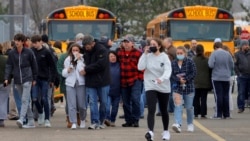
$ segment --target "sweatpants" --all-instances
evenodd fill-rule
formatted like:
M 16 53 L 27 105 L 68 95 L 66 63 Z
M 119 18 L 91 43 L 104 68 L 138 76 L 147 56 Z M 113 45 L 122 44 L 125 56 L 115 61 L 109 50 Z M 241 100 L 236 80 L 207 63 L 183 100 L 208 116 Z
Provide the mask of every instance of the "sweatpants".
M 230 117 L 229 106 L 229 92 L 230 82 L 228 81 L 218 81 L 214 80 L 212 81 L 213 83 L 214 92 L 216 104 L 216 112 L 215 117 L 221 118 L 223 117 L 225 118 Z
M 76 84 L 75 87 L 67 86 L 66 87 L 67 96 L 68 112 L 69 119 L 71 123 L 77 123 L 77 112 L 79 112 L 80 118 L 81 120 L 85 120 L 86 118 L 86 98 L 85 85 L 80 85 Z M 78 110 L 80 111 L 77 111 Z

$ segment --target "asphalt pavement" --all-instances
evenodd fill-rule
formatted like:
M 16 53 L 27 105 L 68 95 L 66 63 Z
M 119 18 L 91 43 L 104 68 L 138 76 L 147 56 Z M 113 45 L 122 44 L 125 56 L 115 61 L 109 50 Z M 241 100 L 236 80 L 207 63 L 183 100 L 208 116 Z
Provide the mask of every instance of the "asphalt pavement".
M 146 120 L 147 110 L 145 107 L 145 118 L 140 120 L 140 128 L 130 127 L 121 127 L 121 124 L 124 123 L 124 119 L 117 118 L 116 127 L 107 127 L 104 129 L 95 130 L 81 129 L 72 130 L 66 127 L 65 115 L 64 108 L 60 107 L 60 103 L 56 103 L 57 109 L 54 115 L 51 119 L 52 128 L 46 128 L 43 126 L 38 126 L 36 122 L 36 128 L 30 129 L 19 129 L 17 126 L 15 121 L 7 120 L 5 123 L 6 127 L 0 129 L 0 141 L 145 141 L 144 136 L 147 130 L 147 122 Z M 170 120 L 169 129 L 171 136 L 171 141 L 250 141 L 250 110 L 248 107 L 242 114 L 238 114 L 237 111 L 236 102 L 237 94 L 233 94 L 234 106 L 234 110 L 232 113 L 232 119 L 223 119 L 219 120 L 207 119 L 195 119 L 194 122 L 195 127 L 195 131 L 192 133 L 186 131 L 187 127 L 186 122 L 185 110 L 184 109 L 182 131 L 181 133 L 175 133 L 171 127 L 173 123 L 173 116 L 174 115 L 170 114 Z M 161 135 L 163 128 L 161 122 L 161 117 L 155 115 L 155 136 L 154 141 L 161 141 Z M 214 99 L 213 94 L 208 94 L 208 117 L 212 116 L 213 114 Z M 87 122 L 86 125 L 89 126 L 90 122 L 90 115 L 88 110 Z M 122 106 L 120 106 L 118 116 L 123 114 Z

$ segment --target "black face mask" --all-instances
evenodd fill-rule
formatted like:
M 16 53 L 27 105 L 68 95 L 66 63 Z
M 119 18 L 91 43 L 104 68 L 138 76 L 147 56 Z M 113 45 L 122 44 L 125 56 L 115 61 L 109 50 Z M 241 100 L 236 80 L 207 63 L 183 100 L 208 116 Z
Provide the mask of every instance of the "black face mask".
M 150 46 L 149 48 L 150 52 L 154 53 L 157 52 L 157 47 L 155 46 Z

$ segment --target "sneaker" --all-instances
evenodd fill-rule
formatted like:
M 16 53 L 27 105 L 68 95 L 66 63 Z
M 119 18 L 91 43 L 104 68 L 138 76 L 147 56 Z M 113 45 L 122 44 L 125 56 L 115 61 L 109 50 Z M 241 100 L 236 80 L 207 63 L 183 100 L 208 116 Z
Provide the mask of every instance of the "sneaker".
M 131 125 L 133 125 L 133 127 L 139 127 L 139 122 L 135 122 Z
M 120 119 L 124 119 L 126 117 L 124 115 L 120 115 L 119 117 Z
M 169 131 L 164 131 L 162 134 L 162 140 L 170 140 L 170 135 Z
M 181 133 L 181 128 L 179 124 L 174 124 L 173 123 L 172 128 L 176 133 Z
M 223 119 L 220 117 L 213 116 L 211 117 L 209 118 L 211 119 L 215 119 L 216 120 Z
M 27 124 L 23 125 L 23 128 L 27 128 L 25 129 L 30 128 L 35 128 L 35 124 L 34 120 L 31 120 L 29 119 Z
M 92 128 L 92 130 L 99 129 L 98 125 L 94 123 L 95 124 L 92 124 L 87 128 L 91 130 Z
M 0 127 L 5 127 L 4 120 L 1 119 L 0 122 Z
M 189 124 L 187 130 L 189 132 L 194 132 L 194 125 L 193 124 Z
M 76 128 L 76 124 L 74 122 L 71 127 L 72 130 L 75 130 Z
M 46 119 L 45 122 L 45 127 L 50 128 L 51 126 L 50 121 Z
M 115 122 L 111 122 L 110 125 L 111 127 L 115 127 L 115 125 L 116 127 Z
M 103 125 L 99 125 L 99 127 L 98 125 L 99 129 L 104 129 L 106 127 Z
M 19 119 L 19 120 L 16 121 L 17 126 L 20 128 L 24 127 L 23 126 L 23 121 Z
M 80 128 L 85 128 L 86 127 L 85 122 L 85 120 L 81 120 Z
M 133 127 L 133 124 L 129 123 L 125 122 L 127 123 L 122 124 L 122 127 Z
M 159 112 L 155 115 L 157 116 L 161 116 L 163 115 Z
M 148 141 L 153 141 L 153 139 L 154 135 L 152 131 L 148 131 L 145 135 L 145 137 L 147 140 Z
M 238 113 L 243 113 L 245 111 L 242 109 L 238 109 Z
M 111 122 L 110 121 L 106 119 L 105 121 L 104 119 L 104 123 L 106 126 L 110 126 Z
M 39 125 L 43 125 L 44 123 L 44 113 L 40 114 L 39 113 L 38 119 L 38 123 Z

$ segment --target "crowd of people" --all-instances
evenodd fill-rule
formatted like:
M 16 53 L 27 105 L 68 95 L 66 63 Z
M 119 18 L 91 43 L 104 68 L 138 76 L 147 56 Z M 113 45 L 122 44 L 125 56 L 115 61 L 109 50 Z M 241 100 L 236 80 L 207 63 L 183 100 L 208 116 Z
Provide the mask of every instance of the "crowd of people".
M 67 127 L 73 129 L 82 128 L 86 128 L 87 107 L 90 111 L 90 124 L 87 129 L 103 129 L 107 126 L 115 127 L 120 100 L 122 102 L 124 113 L 124 123 L 121 127 L 139 127 L 139 120 L 143 117 L 145 102 L 148 110 L 147 120 L 148 130 L 145 135 L 146 140 L 150 141 L 154 140 L 154 133 L 155 115 L 158 106 L 158 111 L 162 117 L 163 130 L 162 135 L 162 140 L 170 140 L 169 123 L 169 113 L 174 113 L 174 123 L 171 128 L 177 133 L 181 133 L 182 129 L 182 112 L 185 107 L 187 116 L 187 132 L 194 132 L 194 126 L 193 122 L 194 118 L 207 118 L 207 96 L 209 91 L 213 89 L 215 100 L 215 112 L 211 119 L 225 119 L 232 118 L 232 82 L 237 74 L 238 94 L 237 102 L 238 108 L 238 113 L 244 112 L 245 105 L 245 101 L 248 97 L 250 85 L 250 65 L 248 60 L 250 59 L 249 42 L 245 40 L 241 40 L 240 50 L 233 55 L 223 43 L 219 37 L 214 40 L 214 50 L 210 56 L 206 58 L 204 51 L 204 46 L 193 39 L 190 44 L 185 44 L 184 46 L 174 47 L 171 37 L 163 40 L 156 38 L 151 38 L 141 42 L 142 47 L 140 51 L 134 47 L 135 40 L 132 35 L 128 35 L 123 38 L 119 48 L 115 51 L 109 50 L 113 42 L 107 37 L 101 37 L 99 41 L 95 39 L 90 35 L 84 35 L 81 33 L 77 34 L 74 42 L 69 42 L 67 46 L 67 53 L 56 54 L 52 46 L 57 47 L 60 51 L 62 45 L 60 41 L 55 42 L 54 45 L 50 45 L 46 35 L 34 35 L 29 38 L 22 34 L 16 34 L 13 41 L 0 45 L 0 126 L 5 127 L 4 121 L 9 117 L 17 120 L 16 123 L 19 128 L 35 128 L 35 121 L 37 120 L 39 126 L 52 127 L 50 118 L 54 110 L 53 101 L 53 91 L 55 87 L 60 87 L 60 92 L 64 94 L 66 102 L 65 110 L 67 122 Z M 10 98 L 10 105 L 13 103 L 17 106 L 7 106 Z M 11 113 L 17 108 L 18 114 Z

